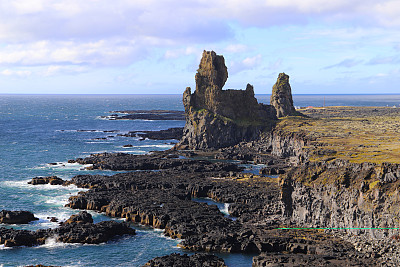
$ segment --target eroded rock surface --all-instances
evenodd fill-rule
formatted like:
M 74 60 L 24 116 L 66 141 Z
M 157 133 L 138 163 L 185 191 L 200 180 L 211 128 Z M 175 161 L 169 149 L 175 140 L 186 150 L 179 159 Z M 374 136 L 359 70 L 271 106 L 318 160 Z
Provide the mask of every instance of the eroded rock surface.
M 196 253 L 196 254 L 189 256 L 186 254 L 181 255 L 181 254 L 174 253 L 169 255 L 155 258 L 146 263 L 143 267 L 202 267 L 226 267 L 224 260 L 214 255 Z
M 38 177 L 32 178 L 32 180 L 27 184 L 38 185 L 42 184 L 59 185 L 63 185 L 64 183 L 64 181 L 60 178 L 56 176 L 50 176 L 48 177 Z
M 186 119 L 186 123 L 182 139 L 179 146 L 181 148 L 200 149 L 224 147 L 236 144 L 241 141 L 255 139 L 262 130 L 271 128 L 276 118 L 274 107 L 267 105 L 259 104 L 254 96 L 254 90 L 252 85 L 248 84 L 245 90 L 224 90 L 222 89 L 228 77 L 227 70 L 223 56 L 217 54 L 213 51 L 204 51 L 195 79 L 196 81 L 196 90 L 192 94 L 190 86 L 186 89 L 183 95 L 183 101 L 185 109 Z
M 34 217 L 34 214 L 28 211 L 15 211 L 4 210 L 0 211 L 0 223 L 9 224 L 26 224 L 32 221 L 38 220 L 38 218 Z
M 272 94 L 270 100 L 270 104 L 275 107 L 277 117 L 279 118 L 289 116 L 299 115 L 300 113 L 295 110 L 293 103 L 291 88 L 289 81 L 289 76 L 284 73 L 280 73 L 278 77 L 277 81 L 274 85 L 272 90 Z
M 214 164 L 205 160 L 199 161 L 195 161 L 187 159 L 179 159 L 178 156 L 173 154 L 160 152 L 161 153 L 156 153 L 144 155 L 135 155 L 123 153 L 109 153 L 93 154 L 86 158 L 79 158 L 75 160 L 70 160 L 70 162 L 76 162 L 82 164 L 92 164 L 92 167 L 87 167 L 91 169 L 116 170 L 151 170 L 174 169 L 178 171 L 198 172 L 214 170 L 215 171 L 240 171 L 241 169 L 236 164 L 221 162 Z

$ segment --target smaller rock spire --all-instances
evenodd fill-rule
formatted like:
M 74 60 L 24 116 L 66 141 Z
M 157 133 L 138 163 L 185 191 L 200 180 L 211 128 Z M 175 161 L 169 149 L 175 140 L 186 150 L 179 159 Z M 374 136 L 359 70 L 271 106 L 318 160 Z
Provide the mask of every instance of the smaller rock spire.
M 278 118 L 288 116 L 298 115 L 298 113 L 295 109 L 293 105 L 292 93 L 291 92 L 291 87 L 289 83 L 289 76 L 284 73 L 280 73 L 278 77 L 277 82 L 273 85 L 271 98 L 270 99 L 270 104 L 275 107 L 277 116 Z

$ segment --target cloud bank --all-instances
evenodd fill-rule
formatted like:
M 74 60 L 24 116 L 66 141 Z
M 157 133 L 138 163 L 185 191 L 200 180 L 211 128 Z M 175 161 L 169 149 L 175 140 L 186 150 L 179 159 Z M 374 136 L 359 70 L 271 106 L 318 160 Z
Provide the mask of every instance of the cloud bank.
M 397 1 L 354 1 L 340 0 L 334 1 L 302 0 L 275 0 L 259 1 L 217 0 L 212 2 L 203 0 L 193 1 L 120 0 L 113 1 L 103 0 L 89 0 L 85 1 L 75 0 L 61 1 L 41 0 L 0 1 L 0 42 L 7 45 L 0 47 L 0 64 L 34 65 L 39 64 L 58 64 L 62 63 L 100 65 L 105 64 L 128 64 L 142 58 L 151 47 L 186 45 L 217 42 L 223 40 L 228 40 L 234 36 L 229 23 L 236 23 L 245 27 L 261 27 L 299 23 L 306 23 L 313 20 L 321 20 L 327 22 L 336 20 L 351 21 L 357 25 L 387 27 L 400 27 L 400 6 Z M 246 50 L 245 46 L 233 45 L 226 49 L 233 52 Z
M 159 62 L 174 61 L 178 64 L 182 64 L 182 58 L 192 57 L 185 64 L 190 64 L 201 55 L 203 49 L 219 49 L 218 53 L 236 55 L 230 62 L 230 73 L 240 73 L 246 70 L 257 70 L 261 69 L 279 71 L 293 60 L 280 55 L 266 55 L 265 50 L 269 48 L 268 40 L 275 36 L 265 36 L 265 43 L 259 44 L 258 48 L 249 44 L 240 35 L 248 30 L 280 28 L 282 31 L 292 26 L 322 25 L 319 32 L 309 33 L 314 37 L 338 38 L 343 42 L 365 36 L 368 32 L 378 35 L 383 31 L 396 33 L 400 28 L 400 6 L 397 0 L 340 0 L 332 1 L 310 0 L 217 0 L 213 1 L 203 0 L 180 1 L 176 0 L 57 0 L 0 0 L 0 75 L 4 77 L 17 77 L 70 75 L 111 68 L 126 68 L 158 56 Z M 333 70 L 341 67 L 352 68 L 364 65 L 368 66 L 399 63 L 399 56 L 394 54 L 390 57 L 385 53 L 381 55 L 373 55 L 363 60 L 348 54 L 340 63 L 326 63 L 318 69 Z M 396 52 L 400 51 L 400 42 L 392 43 L 392 39 L 384 39 L 378 41 L 389 43 Z M 354 29 L 349 31 L 341 31 L 349 28 Z

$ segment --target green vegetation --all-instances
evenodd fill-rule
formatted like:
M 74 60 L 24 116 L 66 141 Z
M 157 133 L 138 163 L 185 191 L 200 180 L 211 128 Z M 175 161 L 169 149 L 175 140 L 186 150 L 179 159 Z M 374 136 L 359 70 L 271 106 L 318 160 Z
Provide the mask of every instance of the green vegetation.
M 396 163 L 400 163 L 400 116 L 374 114 L 369 108 L 364 108 L 367 112 L 357 117 L 356 112 L 361 108 L 341 107 L 332 107 L 325 109 L 314 109 L 308 112 L 311 115 L 319 111 L 322 115 L 317 118 L 290 117 L 282 118 L 276 128 L 287 134 L 295 133 L 304 135 L 309 140 L 306 149 L 309 149 L 310 161 L 331 160 L 337 158 L 348 160 L 355 163 L 370 162 L 379 164 L 385 162 Z M 356 115 L 353 117 L 341 117 L 347 113 Z M 331 153 L 322 153 L 322 151 L 328 151 Z M 307 109 L 301 112 L 307 113 Z M 378 109 L 378 113 L 382 110 Z

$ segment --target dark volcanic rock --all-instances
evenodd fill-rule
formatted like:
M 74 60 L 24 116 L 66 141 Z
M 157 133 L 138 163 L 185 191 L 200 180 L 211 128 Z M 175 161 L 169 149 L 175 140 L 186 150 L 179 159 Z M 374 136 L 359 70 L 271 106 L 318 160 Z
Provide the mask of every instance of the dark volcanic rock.
M 356 258 L 354 254 L 353 257 L 347 256 L 338 258 L 336 255 L 308 255 L 296 253 L 294 254 L 278 254 L 264 253 L 260 255 L 253 258 L 252 266 L 255 267 L 273 266 L 286 267 L 304 267 L 308 266 L 323 267 L 353 266 L 359 266 L 357 267 L 367 266 L 372 264 L 375 265 L 375 264 L 379 265 L 379 261 L 372 259 L 362 259 Z
M 236 144 L 241 141 L 255 139 L 261 131 L 271 128 L 276 118 L 274 107 L 266 105 L 259 104 L 254 96 L 254 89 L 249 83 L 245 90 L 221 90 L 228 77 L 227 70 L 223 56 L 218 55 L 213 51 L 204 51 L 195 80 L 196 80 L 196 89 L 192 95 L 190 87 L 186 88 L 183 97 L 183 102 L 185 107 L 186 123 L 183 133 L 183 138 L 178 148 L 200 149 L 225 147 Z
M 112 120 L 185 120 L 185 118 L 184 111 L 170 110 L 132 110 L 128 111 L 113 111 L 116 113 L 120 113 L 129 114 L 127 115 L 120 116 L 117 114 L 113 114 L 109 116 L 105 116 L 102 118 L 106 118 Z
M 157 170 L 174 168 L 181 171 L 196 172 L 209 171 L 210 167 L 214 171 L 240 171 L 241 169 L 237 165 L 229 163 L 220 162 L 216 164 L 204 160 L 200 161 L 196 161 L 185 159 L 171 158 L 170 154 L 166 153 L 156 153 L 148 155 L 136 155 L 121 153 L 104 153 L 100 154 L 94 154 L 89 157 L 82 159 L 77 159 L 76 162 L 83 164 L 93 164 L 93 169 L 124 170 Z
M 226 267 L 224 260 L 214 255 L 196 253 L 196 254 L 189 256 L 186 254 L 182 254 L 184 255 L 174 253 L 169 255 L 155 258 L 146 263 L 143 267 L 149 266 L 150 267 Z
M 293 101 L 292 97 L 291 88 L 289 82 L 289 76 L 284 73 L 280 73 L 278 77 L 277 81 L 274 85 L 272 90 L 272 94 L 270 100 L 270 104 L 276 108 L 276 114 L 278 118 L 288 116 L 299 115 L 300 113 L 296 111 L 293 105 Z
M 81 212 L 77 215 L 74 215 L 64 223 L 57 228 L 53 229 L 43 229 L 35 231 L 9 229 L 1 227 L 0 230 L 0 243 L 7 247 L 24 246 L 32 246 L 44 244 L 47 238 L 56 238 L 57 241 L 67 243 L 78 243 L 99 244 L 110 240 L 117 236 L 128 235 L 134 235 L 135 231 L 127 223 L 114 221 L 105 221 L 94 224 L 91 215 L 86 212 Z
M 81 211 L 76 215 L 72 215 L 68 220 L 63 223 L 66 224 L 72 224 L 77 223 L 75 224 L 89 223 L 93 223 L 93 220 L 91 215 L 85 211 Z
M 217 167 L 209 167 L 201 172 L 186 172 L 179 171 L 179 167 L 162 170 L 157 172 L 147 171 L 117 174 L 112 176 L 88 175 L 77 176 L 72 179 L 73 183 L 80 187 L 90 188 L 90 190 L 70 198 L 68 207 L 80 209 L 89 209 L 104 212 L 109 216 L 121 217 L 133 222 L 148 225 L 155 228 L 161 228 L 168 237 L 185 239 L 180 243 L 181 247 L 195 251 L 207 251 L 251 253 L 268 252 L 315 254 L 338 258 L 346 255 L 363 256 L 356 252 L 352 245 L 340 239 L 334 239 L 328 235 L 317 231 L 288 231 L 276 229 L 282 222 L 284 208 L 281 200 L 281 189 L 277 179 L 256 177 L 235 177 L 235 174 L 219 170 L 218 163 L 214 163 Z M 191 201 L 191 197 L 209 197 L 217 201 L 230 203 L 228 210 L 231 215 L 238 219 L 232 220 L 224 216 L 216 206 Z
M 59 242 L 70 243 L 74 243 L 97 244 L 106 242 L 112 239 L 117 236 L 128 235 L 135 235 L 135 230 L 131 228 L 128 224 L 122 222 L 112 221 L 103 221 L 95 224 L 91 223 L 77 223 L 63 224 L 59 227 L 50 231 L 51 235 L 56 237 Z
M 48 177 L 38 177 L 32 178 L 32 180 L 27 184 L 38 185 L 42 184 L 59 185 L 68 185 L 68 182 L 56 176 L 50 176 Z
M 134 131 L 130 132 L 127 134 L 122 134 L 118 136 L 134 137 L 137 137 L 146 138 L 154 140 L 167 140 L 174 139 L 179 140 L 182 138 L 183 132 L 183 128 L 181 127 L 177 127 L 175 128 L 170 128 L 165 130 L 155 131 Z
M 26 246 L 32 246 L 36 245 L 43 244 L 43 240 L 42 242 L 38 240 L 38 237 L 35 232 L 30 231 L 26 230 L 19 230 L 9 229 L 2 227 L 0 227 L 0 244 L 4 244 L 5 247 Z
M 0 213 L 0 223 L 9 224 L 26 224 L 32 221 L 37 220 L 39 219 L 35 217 L 34 218 L 34 214 L 28 211 L 14 211 L 2 210 Z

